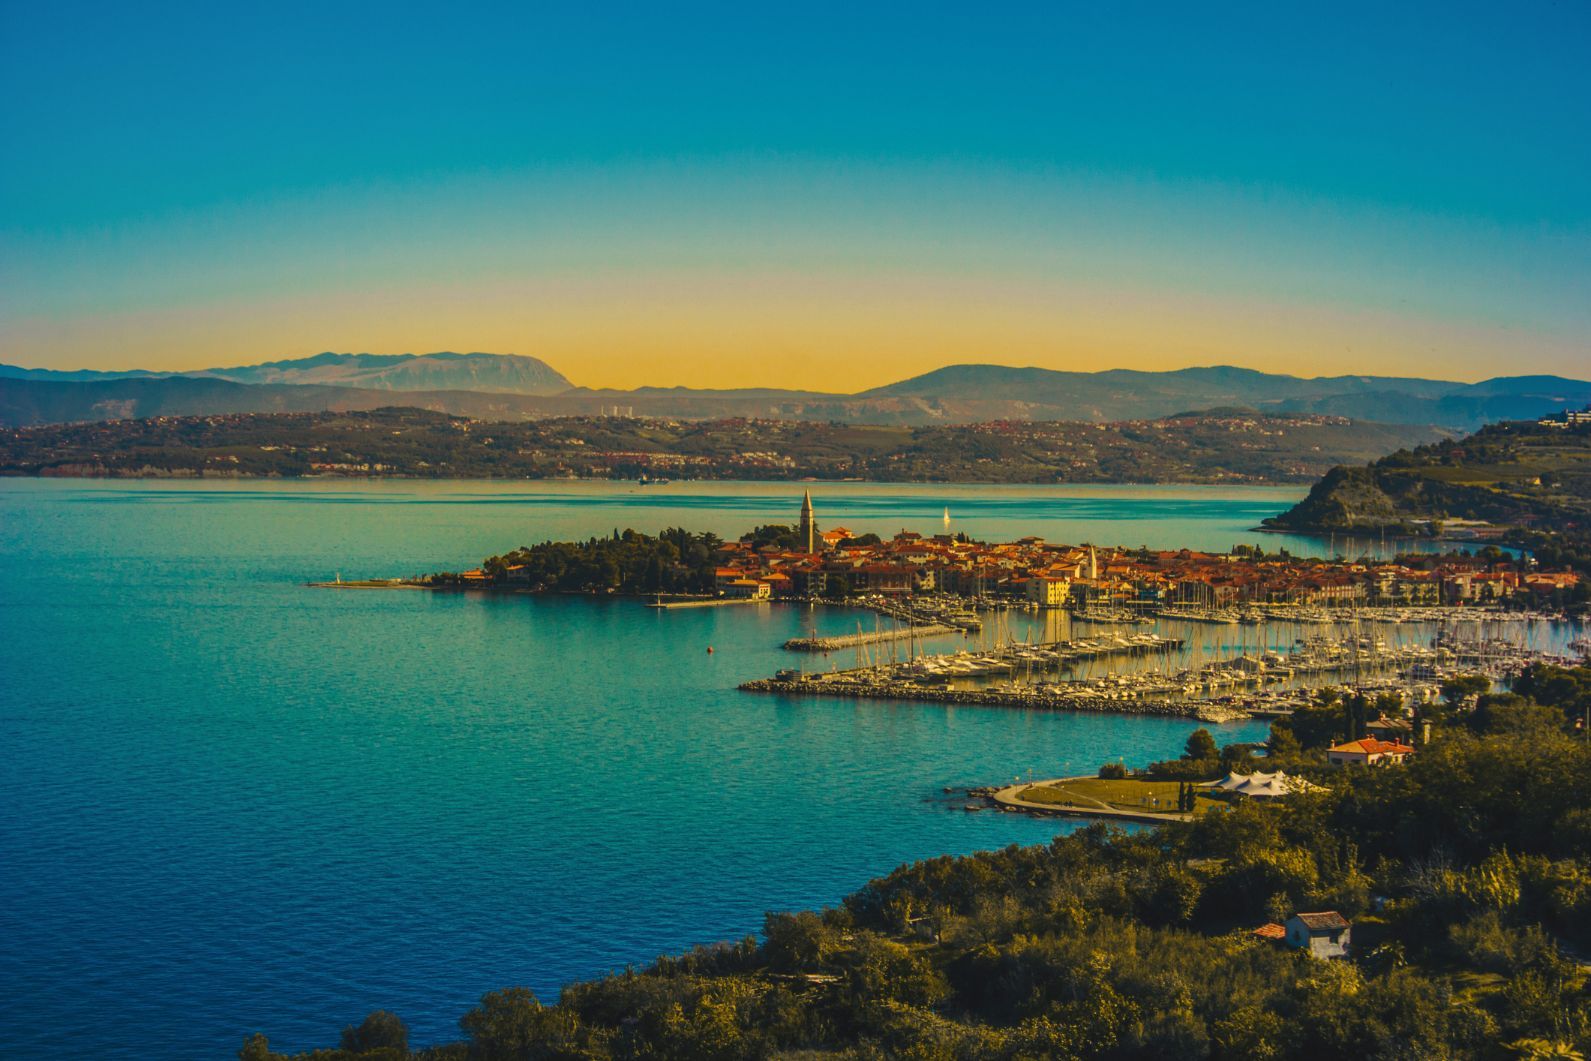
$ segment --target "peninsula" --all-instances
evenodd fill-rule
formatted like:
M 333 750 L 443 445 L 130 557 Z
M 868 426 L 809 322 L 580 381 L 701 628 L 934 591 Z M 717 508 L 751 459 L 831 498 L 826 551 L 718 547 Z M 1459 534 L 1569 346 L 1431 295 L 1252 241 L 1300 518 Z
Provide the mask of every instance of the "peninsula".
M 1461 439 L 1450 439 L 1394 453 L 1361 467 L 1339 466 L 1327 473 L 1297 506 L 1265 522 L 1276 530 L 1373 534 L 1511 543 L 1531 549 L 1542 563 L 1591 571 L 1591 411 L 1565 413 L 1535 421 L 1514 421 L 1491 425 Z
M 675 528 L 654 537 L 630 530 L 577 543 L 547 542 L 488 558 L 478 567 L 403 583 L 443 589 L 615 594 L 649 597 L 660 607 L 781 600 L 863 607 L 879 614 L 871 634 L 859 624 L 854 636 L 791 638 L 784 648 L 805 653 L 857 650 L 856 666 L 789 667 L 739 686 L 748 692 L 933 702 L 1028 709 L 1182 715 L 1214 722 L 1289 713 L 1308 698 L 1308 690 L 1347 679 L 1416 682 L 1432 697 L 1440 680 L 1469 667 L 1505 677 L 1539 661 L 1567 662 L 1526 645 L 1480 640 L 1391 643 L 1365 634 L 1362 623 L 1437 625 L 1451 619 L 1560 616 L 1587 610 L 1589 585 L 1574 571 L 1548 570 L 1490 547 L 1479 553 L 1398 557 L 1392 560 L 1302 558 L 1241 544 L 1224 553 L 1050 543 L 1034 535 L 1003 544 L 976 541 L 963 534 L 900 532 L 888 540 L 840 527 L 821 530 L 809 492 L 793 525 L 760 526 L 734 542 Z M 1105 628 L 1173 624 L 1170 628 L 1037 641 L 987 629 L 986 616 L 1014 608 L 1067 612 L 1072 619 Z M 1174 658 L 1189 627 L 1255 627 L 1252 647 L 1211 660 Z M 976 646 L 945 650 L 943 638 L 978 633 Z M 1142 662 L 1085 674 L 1096 661 Z
M 902 531 L 887 539 L 838 526 L 822 529 L 807 491 L 794 523 L 757 526 L 734 541 L 673 527 L 654 536 L 630 529 L 580 542 L 544 542 L 486 558 L 476 568 L 432 574 L 419 581 L 431 587 L 640 595 L 679 594 L 800 600 L 873 598 L 903 607 L 925 600 L 957 600 L 960 608 L 982 603 L 1068 609 L 1083 618 L 1120 622 L 1151 615 L 1233 625 L 1269 614 L 1326 617 L 1333 611 L 1477 606 L 1560 609 L 1583 606 L 1587 595 L 1580 574 L 1483 547 L 1475 553 L 1409 554 L 1390 559 L 1301 557 L 1242 543 L 1223 553 L 1058 543 L 1033 535 L 1000 544 L 975 540 L 963 533 Z

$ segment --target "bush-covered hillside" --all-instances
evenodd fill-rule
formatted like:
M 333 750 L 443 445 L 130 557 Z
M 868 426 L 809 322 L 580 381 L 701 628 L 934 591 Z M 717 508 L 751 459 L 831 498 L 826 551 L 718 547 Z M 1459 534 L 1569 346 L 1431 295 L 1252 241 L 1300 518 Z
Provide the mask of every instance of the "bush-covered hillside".
M 1483 521 L 1507 530 L 1509 540 L 1544 551 L 1543 559 L 1554 564 L 1591 564 L 1591 425 L 1549 426 L 1530 421 L 1491 425 L 1468 437 L 1399 451 L 1363 467 L 1338 466 L 1326 474 L 1297 506 L 1265 522 L 1279 528 L 1293 530 L 1382 532 L 1438 535 L 1453 521 Z
M 1474 699 L 1457 687 L 1446 712 L 1432 712 L 1437 737 L 1404 767 L 1332 771 L 1292 732 L 1275 751 L 1326 788 L 1276 805 L 1254 803 L 1129 835 L 1096 826 L 1051 843 L 905 866 L 824 912 L 768 915 L 762 938 L 706 948 L 595 982 L 571 985 L 549 1006 L 517 987 L 490 993 L 461 1020 L 462 1042 L 409 1053 L 401 1022 L 385 1013 L 343 1031 L 342 1047 L 308 1055 L 323 1058 L 911 1058 L 938 1059 L 1571 1058 L 1591 1050 L 1591 745 L 1576 725 L 1591 708 L 1591 669 L 1533 671 L 1512 694 Z M 1253 927 L 1299 910 L 1338 910 L 1354 922 L 1351 958 L 1326 962 L 1255 937 Z M 248 1060 L 274 1057 L 258 1035 L 241 1052 Z

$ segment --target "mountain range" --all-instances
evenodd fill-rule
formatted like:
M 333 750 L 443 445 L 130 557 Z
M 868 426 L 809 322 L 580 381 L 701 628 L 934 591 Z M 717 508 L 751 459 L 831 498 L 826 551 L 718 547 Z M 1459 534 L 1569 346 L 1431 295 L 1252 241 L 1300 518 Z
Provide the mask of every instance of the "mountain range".
M 536 395 L 558 394 L 571 388 L 570 381 L 538 358 L 515 355 L 446 352 L 388 355 L 325 352 L 308 358 L 268 362 L 254 365 L 179 372 L 26 369 L 0 364 L 0 378 L 56 382 L 102 382 L 126 379 L 166 379 L 178 377 L 216 379 L 247 384 L 325 385 L 393 391 L 455 390 Z
M 420 355 L 322 354 L 309 358 L 187 373 L 61 371 L 0 366 L 0 425 L 12 426 L 167 415 L 210 415 L 240 412 L 354 411 L 401 405 L 481 419 L 511 420 L 610 412 L 680 419 L 756 418 L 918 425 L 986 422 L 999 420 L 1116 422 L 1215 407 L 1251 408 L 1266 413 L 1310 413 L 1466 430 L 1497 420 L 1533 418 L 1591 404 L 1591 382 L 1548 376 L 1501 377 L 1476 383 L 1384 376 L 1298 377 L 1225 366 L 1150 372 L 1120 369 L 1086 373 L 989 365 L 955 365 L 854 394 L 764 388 L 721 390 L 647 386 L 628 390 L 579 388 L 543 361 L 528 356 L 446 352 Z

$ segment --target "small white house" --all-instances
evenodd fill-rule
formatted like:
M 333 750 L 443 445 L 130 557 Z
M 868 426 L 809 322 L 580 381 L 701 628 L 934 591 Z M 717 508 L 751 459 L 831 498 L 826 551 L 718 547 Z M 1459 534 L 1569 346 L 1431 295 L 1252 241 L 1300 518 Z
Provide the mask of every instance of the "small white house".
M 1285 943 L 1292 948 L 1307 950 L 1312 956 L 1320 958 L 1332 958 L 1346 956 L 1350 944 L 1351 924 L 1337 911 L 1295 913 L 1285 924 Z

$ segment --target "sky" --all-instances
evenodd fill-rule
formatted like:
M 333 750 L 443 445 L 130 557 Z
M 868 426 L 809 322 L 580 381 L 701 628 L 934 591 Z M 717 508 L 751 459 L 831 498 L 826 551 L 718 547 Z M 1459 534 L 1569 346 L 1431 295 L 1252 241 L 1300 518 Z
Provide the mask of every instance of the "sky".
M 1591 8 L 1588 4 L 670 4 L 97 4 L 0 1 L 0 361 L 32 367 L 193 369 L 336 352 L 472 350 L 537 355 L 580 385 L 862 389 L 959 362 L 1083 369 L 1233 364 L 1306 376 L 1366 373 L 1472 379 L 1537 372 L 1591 377 Z

